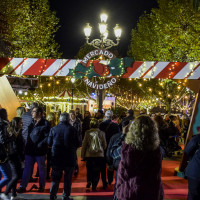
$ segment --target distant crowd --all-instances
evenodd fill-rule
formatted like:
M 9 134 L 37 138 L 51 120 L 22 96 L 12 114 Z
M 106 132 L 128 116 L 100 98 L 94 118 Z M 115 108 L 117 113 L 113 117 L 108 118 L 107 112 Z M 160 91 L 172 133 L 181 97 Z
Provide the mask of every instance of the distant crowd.
M 33 102 L 28 110 L 23 107 L 17 108 L 17 115 L 9 123 L 6 109 L 0 108 L 0 199 L 4 200 L 15 199 L 19 199 L 16 193 L 24 193 L 36 188 L 38 192 L 44 192 L 46 180 L 51 179 L 50 200 L 56 200 L 60 182 L 64 171 L 64 184 L 62 200 L 70 200 L 72 177 L 78 175 L 79 171 L 77 153 L 77 149 L 80 148 L 82 161 L 86 162 L 87 174 L 87 182 L 86 189 L 98 192 L 97 187 L 101 176 L 104 191 L 115 180 L 114 200 L 160 200 L 164 199 L 164 192 L 161 178 L 162 158 L 173 156 L 174 152 L 182 152 L 181 144 L 185 143 L 190 121 L 189 117 L 185 113 L 181 116 L 167 114 L 163 116 L 159 113 L 148 116 L 145 110 L 141 112 L 139 116 L 135 117 L 133 109 L 131 109 L 119 116 L 114 114 L 110 109 L 104 113 L 101 109 L 92 117 L 89 111 L 86 110 L 83 117 L 79 108 L 62 113 L 57 117 L 55 113 L 51 112 L 46 115 L 42 108 L 38 104 Z M 188 179 L 188 200 L 200 200 L 200 134 L 192 138 L 186 147 L 185 151 L 190 161 L 186 169 L 186 175 Z M 27 190 L 27 185 L 35 180 L 33 173 L 35 163 L 37 163 L 37 172 L 35 176 L 39 178 L 39 185 L 33 184 L 30 190 Z M 20 180 L 20 185 L 17 189 L 17 184 Z M 1 189 L 6 186 L 4 193 Z M 197 130 L 200 132 L 200 124 Z

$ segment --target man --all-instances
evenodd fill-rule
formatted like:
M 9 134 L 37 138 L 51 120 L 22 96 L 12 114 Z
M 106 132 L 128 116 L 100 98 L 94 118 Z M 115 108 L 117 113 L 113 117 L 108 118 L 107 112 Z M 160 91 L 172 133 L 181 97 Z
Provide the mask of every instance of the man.
M 33 119 L 31 123 L 28 127 L 28 131 L 27 142 L 25 148 L 25 167 L 24 169 L 21 183 L 17 191 L 19 193 L 26 192 L 26 188 L 33 171 L 33 168 L 36 161 L 38 166 L 39 172 L 39 187 L 38 192 L 43 192 L 45 187 L 46 171 L 46 169 L 45 160 L 48 148 L 47 141 L 48 136 L 50 129 L 50 123 L 46 120 L 43 117 L 43 110 L 42 108 L 38 106 L 39 107 L 34 107 L 32 111 L 32 117 Z
M 62 200 L 68 200 L 72 199 L 70 198 L 72 179 L 73 170 L 76 164 L 76 151 L 79 145 L 79 138 L 76 129 L 70 125 L 69 120 L 70 120 L 69 115 L 68 113 L 62 113 L 60 116 L 60 123 L 56 126 L 51 129 L 48 139 L 48 145 L 53 148 L 52 149 L 52 156 L 51 160 L 52 168 L 52 174 L 51 176 L 52 180 L 50 192 L 50 200 L 56 200 L 60 181 L 60 179 L 61 181 L 63 170 L 65 174 L 64 177 L 64 186 L 63 191 Z
M 81 112 L 80 114 L 80 110 L 81 109 L 77 108 L 75 110 L 76 117 L 80 119 L 82 122 L 83 118 Z
M 104 132 L 105 132 L 106 140 L 107 144 L 109 144 L 110 138 L 115 134 L 120 132 L 119 125 L 113 122 L 112 121 L 113 112 L 111 110 L 107 110 L 109 111 L 106 111 L 104 121 L 100 123 L 99 129 Z M 103 166 L 101 171 L 101 175 L 103 184 L 103 188 L 105 189 L 107 188 L 106 173 L 106 149 L 105 154 L 105 159 L 103 164 L 101 165 Z M 113 180 L 114 169 L 113 171 L 112 167 L 109 167 L 107 171 L 107 173 L 108 183 L 111 184 Z

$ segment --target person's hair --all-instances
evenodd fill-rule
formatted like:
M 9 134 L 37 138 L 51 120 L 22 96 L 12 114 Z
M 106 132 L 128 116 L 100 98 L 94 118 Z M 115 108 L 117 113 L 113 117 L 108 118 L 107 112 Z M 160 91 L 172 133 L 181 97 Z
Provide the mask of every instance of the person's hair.
M 41 113 L 42 116 L 43 114 L 43 108 L 40 106 L 35 106 L 37 107 L 33 107 L 37 109 L 37 113 Z
M 64 112 L 65 113 L 61 113 L 59 119 L 60 122 L 69 123 L 70 118 L 68 113 Z
M 170 115 L 169 117 L 170 121 L 174 121 L 178 119 L 177 116 L 173 115 Z
M 87 112 L 89 115 L 90 118 L 91 116 L 91 115 L 89 111 L 85 111 L 85 115 Z
M 10 135 L 14 135 L 12 134 L 17 135 L 18 135 L 19 131 L 20 131 L 19 126 L 20 121 L 22 121 L 22 118 L 20 117 L 14 117 L 11 122 L 10 122 L 8 127 L 7 130 Z
M 73 110 L 71 110 L 68 112 L 75 115 L 75 111 Z
M 16 111 L 16 117 L 21 117 L 26 111 L 24 107 L 18 107 Z
M 99 121 L 96 119 L 95 118 L 91 118 L 90 124 L 90 128 L 98 128 L 99 126 Z
M 0 108 L 0 117 L 3 121 L 4 120 L 8 121 L 8 117 L 6 109 L 2 108 Z
M 39 106 L 37 102 L 32 102 L 32 103 L 30 106 L 31 111 L 32 109 Z
M 80 111 L 80 108 L 77 107 L 75 110 Z
M 158 129 L 161 127 L 165 126 L 163 125 L 167 126 L 167 122 L 164 120 L 162 116 L 158 115 L 157 114 L 154 118 L 154 120 L 156 123 L 158 127 Z
M 138 150 L 149 151 L 156 150 L 154 149 L 158 148 L 160 142 L 159 138 L 158 131 L 157 127 L 155 123 L 149 116 L 145 115 L 140 115 L 140 116 L 136 118 L 130 126 L 130 127 L 125 139 L 125 143 L 130 145 Z
M 46 119 L 50 122 L 51 126 L 52 127 L 56 125 L 56 118 L 55 113 L 51 112 L 47 114 Z

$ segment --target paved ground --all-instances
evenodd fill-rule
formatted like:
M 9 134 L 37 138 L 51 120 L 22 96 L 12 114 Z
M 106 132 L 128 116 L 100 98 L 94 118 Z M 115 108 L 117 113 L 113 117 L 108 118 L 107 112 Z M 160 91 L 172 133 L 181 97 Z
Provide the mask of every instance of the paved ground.
M 49 195 L 32 194 L 31 194 L 19 194 L 18 197 L 19 195 L 20 199 L 25 200 L 45 200 L 49 199 Z M 107 197 L 91 196 L 72 196 L 73 200 L 112 200 L 112 197 Z M 59 200 L 61 200 L 61 196 L 59 194 L 58 199 Z M 175 200 L 179 200 L 177 199 L 172 199 Z M 169 200 L 171 199 L 166 199 Z

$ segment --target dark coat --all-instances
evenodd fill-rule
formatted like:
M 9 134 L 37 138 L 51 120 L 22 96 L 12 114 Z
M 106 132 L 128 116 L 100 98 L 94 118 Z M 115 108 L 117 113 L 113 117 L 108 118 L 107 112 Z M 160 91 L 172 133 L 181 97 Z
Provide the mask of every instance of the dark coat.
M 73 122 L 73 126 L 76 130 L 79 138 L 79 147 L 82 146 L 82 128 L 80 119 L 76 117 L 76 119 L 74 123 Z
M 8 122 L 4 120 L 3 121 L 0 117 L 0 163 L 3 163 L 7 161 L 8 157 L 8 145 L 10 141 L 8 133 L 7 134 L 7 130 Z
M 52 146 L 52 155 L 51 162 L 52 166 L 59 167 L 74 167 L 76 163 L 76 151 L 79 146 L 79 138 L 77 132 L 75 128 L 69 124 L 68 124 L 61 122 L 58 125 L 52 128 L 51 127 L 50 133 L 48 139 L 48 144 L 51 148 Z
M 185 175 L 188 177 L 192 179 L 199 180 L 200 182 L 200 134 L 194 136 L 193 137 L 187 145 L 185 149 L 185 152 L 188 156 L 190 160 L 187 167 L 186 166 Z
M 114 166 L 115 168 L 116 169 L 117 169 L 119 164 L 119 160 L 113 160 L 113 159 L 110 154 L 111 149 L 116 140 L 122 136 L 124 134 L 121 132 L 118 133 L 113 135 L 111 138 L 107 148 L 106 157 L 107 163 Z
M 90 116 L 88 116 L 83 119 L 82 128 L 82 139 L 84 139 L 85 133 L 86 131 L 90 129 L 90 120 L 91 122 Z
M 43 118 L 35 125 L 34 121 L 32 121 L 30 125 L 28 127 L 28 133 L 27 142 L 25 148 L 25 155 L 36 156 L 42 156 L 46 155 L 48 150 L 47 139 L 49 134 L 50 128 L 50 123 L 46 120 Z
M 13 160 L 12 159 L 14 158 L 15 160 L 16 157 L 20 159 L 20 161 L 24 161 L 24 157 L 25 159 L 24 154 L 25 146 L 24 139 L 21 132 L 19 132 L 17 136 L 13 135 L 11 138 L 11 140 L 9 144 L 9 159 Z
M 128 145 L 123 142 L 122 145 L 122 150 L 121 159 L 118 170 L 118 175 L 116 187 L 116 195 L 119 200 L 159 200 L 163 199 L 163 191 L 161 178 L 162 158 L 159 146 L 155 151 L 144 152 L 137 150 L 129 145 Z
M 106 139 L 106 143 L 109 144 L 110 138 L 115 134 L 120 132 L 119 125 L 115 123 L 110 120 L 106 120 L 102 122 L 101 121 L 99 128 L 101 131 L 105 132 Z

